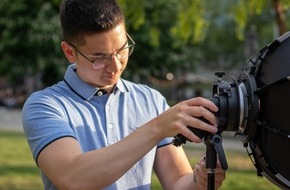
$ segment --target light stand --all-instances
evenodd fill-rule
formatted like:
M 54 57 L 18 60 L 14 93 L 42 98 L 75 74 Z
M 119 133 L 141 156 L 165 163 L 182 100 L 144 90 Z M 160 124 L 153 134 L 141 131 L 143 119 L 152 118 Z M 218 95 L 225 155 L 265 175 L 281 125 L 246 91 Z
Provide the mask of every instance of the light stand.
M 217 160 L 217 156 L 218 156 L 221 166 L 221 167 L 223 170 L 227 170 L 228 167 L 227 162 L 222 145 L 222 138 L 220 134 L 211 134 L 204 138 L 204 142 L 206 145 L 206 167 L 208 170 L 208 179 L 207 184 L 208 190 L 214 190 L 215 188 L 215 172 Z
M 215 134 L 211 134 L 207 132 L 194 128 L 189 128 L 192 132 L 201 138 L 202 138 L 206 146 L 206 167 L 208 171 L 208 180 L 207 182 L 208 186 L 208 190 L 214 190 L 215 188 L 215 171 L 216 167 L 217 157 L 219 158 L 219 161 L 223 170 L 227 170 L 228 168 L 226 157 L 222 146 L 222 138 L 220 134 L 222 132 L 219 132 Z M 177 146 L 177 147 L 181 145 L 181 144 L 185 144 L 187 139 L 182 135 L 180 133 L 179 135 L 175 136 L 173 141 L 173 145 Z

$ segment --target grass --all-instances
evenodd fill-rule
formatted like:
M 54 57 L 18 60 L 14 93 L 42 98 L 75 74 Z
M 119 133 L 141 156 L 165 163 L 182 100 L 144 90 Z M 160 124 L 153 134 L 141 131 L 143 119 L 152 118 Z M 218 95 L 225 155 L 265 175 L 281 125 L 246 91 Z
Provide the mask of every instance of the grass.
M 0 142 L 1 146 L 0 151 L 0 190 L 39 190 L 43 189 L 39 170 L 36 166 L 33 160 L 27 143 L 22 132 L 8 132 L 2 130 L 0 133 Z M 229 167 L 226 179 L 223 184 L 221 190 L 251 190 L 253 189 L 258 190 L 276 190 L 280 189 L 276 187 L 266 179 L 257 177 L 255 169 L 249 158 L 245 152 L 228 151 L 226 154 Z M 185 145 L 185 150 L 192 166 L 199 161 L 199 158 L 204 154 L 204 150 L 190 145 Z M 152 190 L 157 190 L 162 189 L 155 175 L 153 173 L 152 182 Z
M 23 134 L 19 132 L 12 132 L 0 131 L 0 142 L 1 146 L 0 151 L 0 190 L 38 190 L 43 189 L 42 184 L 40 177 L 38 168 L 36 167 L 35 163 L 32 158 L 28 145 Z
M 254 190 L 252 189 L 259 190 L 278 190 L 279 188 L 275 186 L 265 178 L 257 177 L 256 169 L 249 158 L 245 150 L 244 152 L 238 151 L 227 151 L 225 152 L 227 160 L 228 165 L 228 169 L 226 175 L 226 179 L 223 184 L 220 190 Z M 186 153 L 192 166 L 194 166 L 204 154 L 205 148 L 198 147 L 198 148 L 193 145 L 187 144 L 184 147 Z M 155 175 L 153 175 L 153 179 L 154 183 L 152 183 L 152 190 L 162 190 Z

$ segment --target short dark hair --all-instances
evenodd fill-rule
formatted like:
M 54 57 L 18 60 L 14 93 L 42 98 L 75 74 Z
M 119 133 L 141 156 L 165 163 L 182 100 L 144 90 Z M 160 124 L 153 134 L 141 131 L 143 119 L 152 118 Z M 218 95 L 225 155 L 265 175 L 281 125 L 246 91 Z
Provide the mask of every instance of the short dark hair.
M 82 45 L 85 43 L 84 36 L 103 32 L 110 30 L 114 28 L 120 24 L 125 22 L 123 13 L 121 9 L 116 0 L 64 0 L 60 8 L 60 17 L 63 36 L 63 39 L 68 42 L 73 43 L 76 45 Z

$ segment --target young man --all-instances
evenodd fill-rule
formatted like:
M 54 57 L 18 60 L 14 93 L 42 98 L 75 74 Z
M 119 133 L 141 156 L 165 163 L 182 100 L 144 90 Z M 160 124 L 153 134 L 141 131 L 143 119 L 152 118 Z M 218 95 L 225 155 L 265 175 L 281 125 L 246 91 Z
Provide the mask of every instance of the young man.
M 154 169 L 164 189 L 205 189 L 207 182 L 207 173 L 203 158 L 193 171 L 182 148 L 171 145 L 172 138 L 178 134 L 182 134 L 194 142 L 202 141 L 186 127 L 191 126 L 214 133 L 217 131 L 217 122 L 213 113 L 218 109 L 211 101 L 201 98 L 196 98 L 184 101 L 170 108 L 160 93 L 146 86 L 132 83 L 120 77 L 126 67 L 129 55 L 132 53 L 135 43 L 126 31 L 124 16 L 115 0 L 65 0 L 61 6 L 60 14 L 64 40 L 61 44 L 62 50 L 70 63 L 63 80 L 55 85 L 33 94 L 27 100 L 23 109 L 23 126 L 34 158 L 42 173 L 45 190 L 52 190 L 59 189 L 63 190 L 124 189 L 150 189 L 152 169 Z M 226 175 L 217 165 L 215 186 L 219 188 Z M 198 117 L 205 117 L 210 124 L 200 121 Z

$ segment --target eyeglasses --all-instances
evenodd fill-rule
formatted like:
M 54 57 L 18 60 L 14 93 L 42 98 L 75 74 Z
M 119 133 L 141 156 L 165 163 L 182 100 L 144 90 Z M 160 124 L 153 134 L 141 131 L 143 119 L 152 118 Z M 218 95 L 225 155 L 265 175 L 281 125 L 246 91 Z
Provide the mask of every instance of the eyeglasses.
M 99 55 L 94 55 L 95 59 L 93 60 L 90 59 L 78 50 L 73 44 L 69 43 L 76 51 L 86 59 L 94 65 L 92 66 L 96 69 L 99 69 L 104 67 L 111 61 L 113 56 L 116 56 L 117 59 L 120 60 L 128 58 L 132 53 L 134 49 L 135 42 L 134 41 L 129 35 L 130 34 L 126 33 L 127 39 L 128 39 L 124 46 L 116 52 L 115 53 L 103 54 L 103 53 Z

